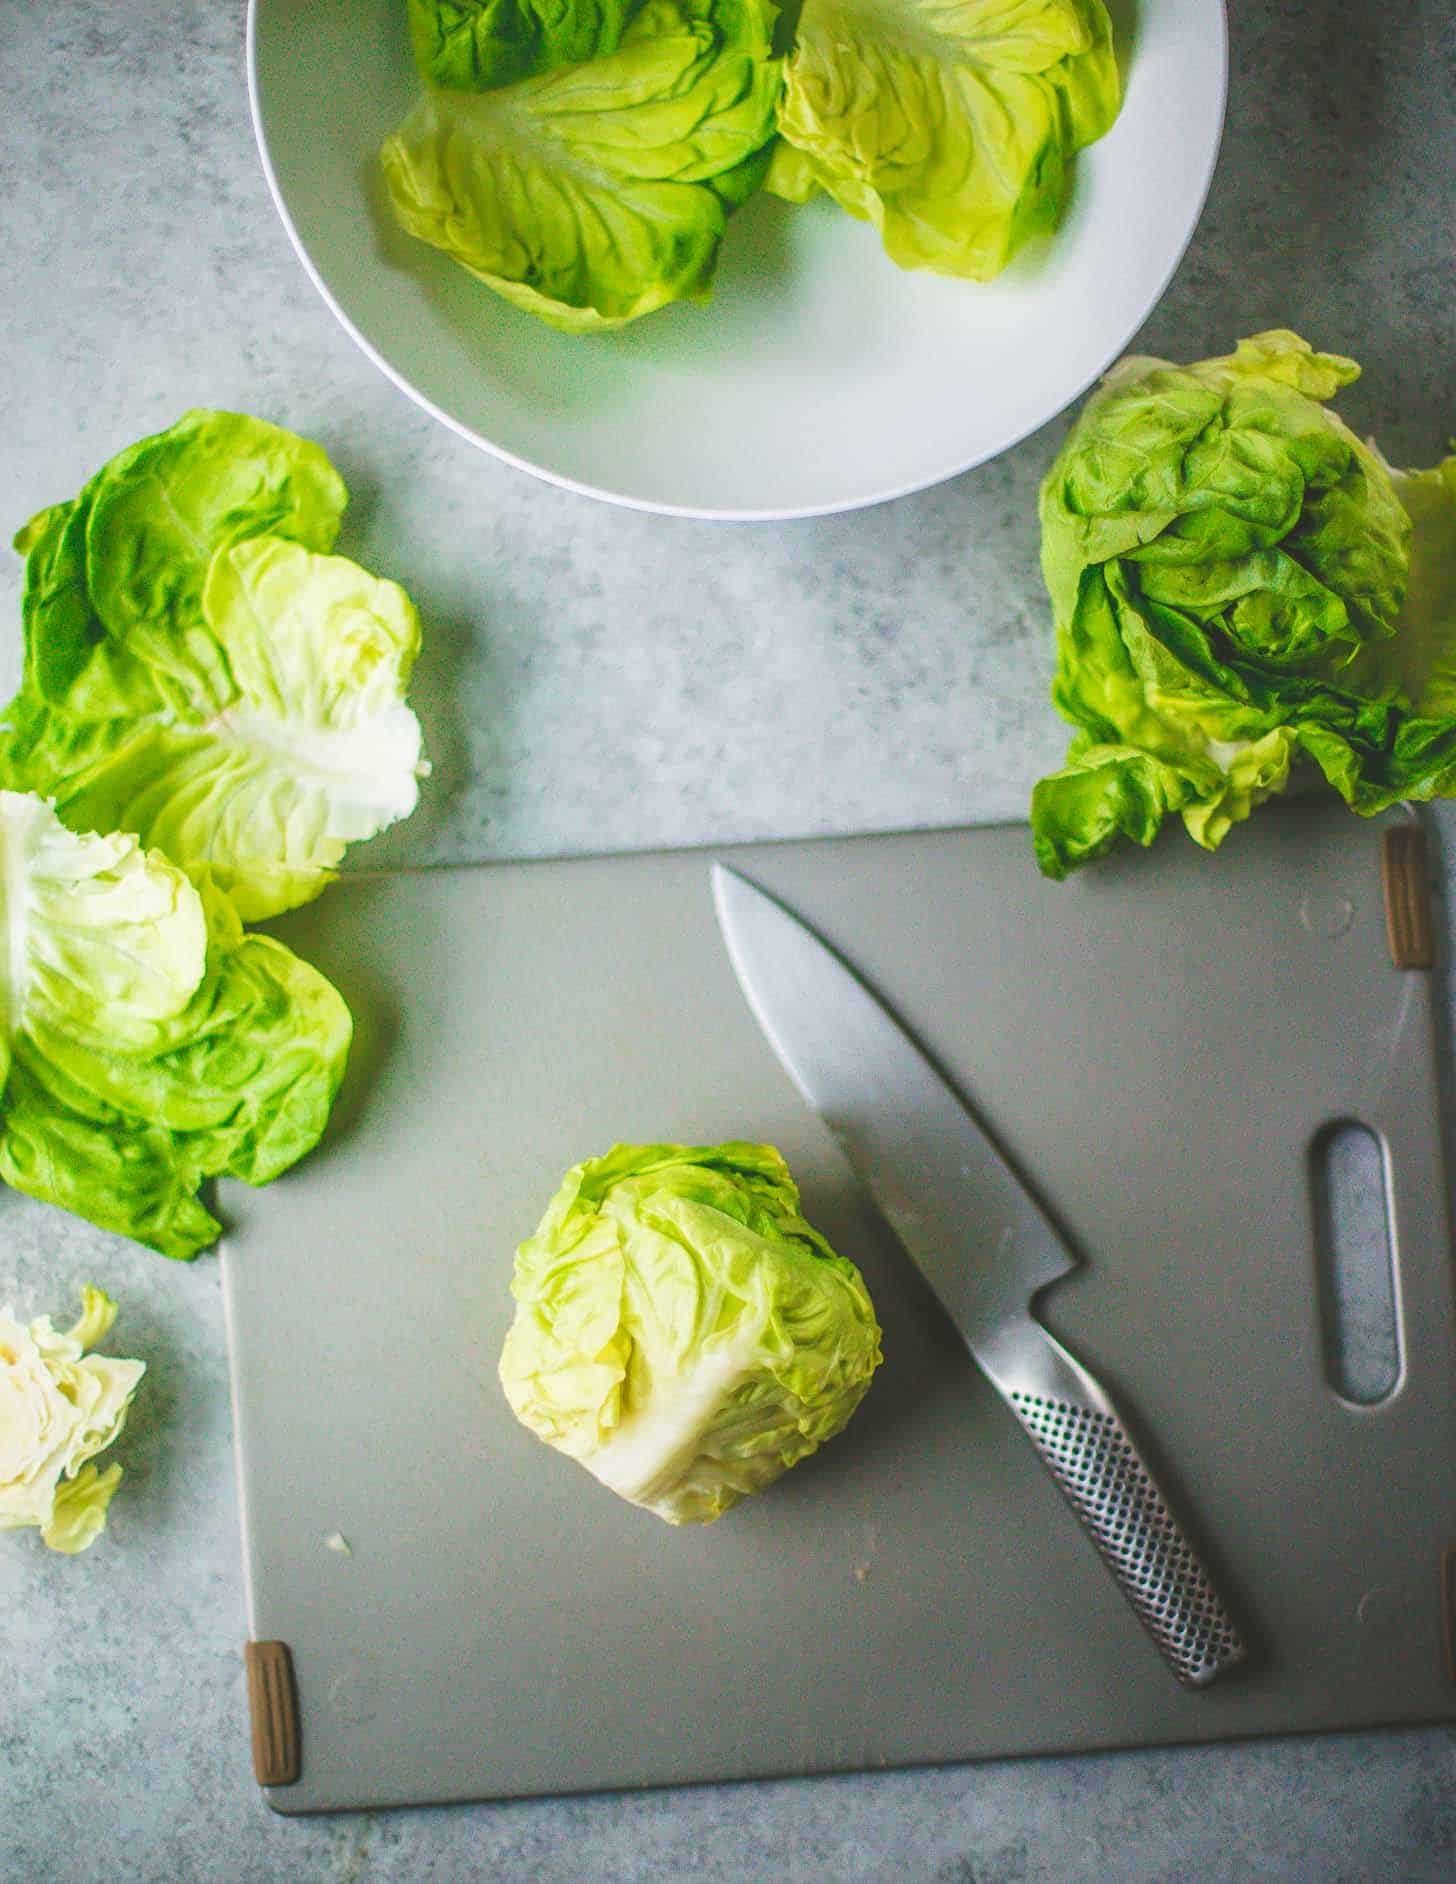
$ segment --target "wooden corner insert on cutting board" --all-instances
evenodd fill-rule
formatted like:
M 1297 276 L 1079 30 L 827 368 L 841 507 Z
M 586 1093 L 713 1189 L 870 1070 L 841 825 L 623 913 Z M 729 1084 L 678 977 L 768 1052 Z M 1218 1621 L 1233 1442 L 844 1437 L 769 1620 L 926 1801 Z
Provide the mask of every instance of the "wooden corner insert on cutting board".
M 1440 1562 L 1440 1592 L 1447 1679 L 1456 1686 L 1456 1545 L 1448 1547 L 1442 1554 Z
M 245 1658 L 255 1779 L 260 1786 L 268 1787 L 293 1785 L 301 1775 L 301 1736 L 296 1686 L 290 1649 L 284 1641 L 272 1640 L 246 1643 Z
M 1393 964 L 1396 968 L 1430 970 L 1434 961 L 1434 939 L 1428 876 L 1425 833 L 1419 825 L 1413 821 L 1387 829 L 1382 837 L 1381 860 L 1387 931 Z

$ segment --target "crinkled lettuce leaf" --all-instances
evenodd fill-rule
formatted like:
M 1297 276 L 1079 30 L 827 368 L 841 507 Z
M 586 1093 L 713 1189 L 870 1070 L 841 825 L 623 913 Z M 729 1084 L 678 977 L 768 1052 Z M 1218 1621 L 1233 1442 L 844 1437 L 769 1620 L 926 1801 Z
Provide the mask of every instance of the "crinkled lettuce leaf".
M 136 1044 L 148 1042 L 193 996 L 202 978 L 207 927 L 199 899 L 177 870 L 144 853 L 131 837 L 71 834 L 38 797 L 0 791 L 0 839 L 3 843 L 6 965 L 3 990 L 4 1037 L 6 1044 L 25 1028 L 46 1022 L 88 1039 Z
M 1364 649 L 1346 679 L 1357 680 L 1362 691 L 1375 696 L 1393 692 L 1410 701 L 1417 719 L 1426 722 L 1456 717 L 1456 455 L 1425 471 L 1390 470 L 1393 488 L 1411 523 L 1411 556 L 1405 597 L 1389 641 Z
M 402 589 L 330 554 L 347 493 L 319 447 L 256 420 L 226 413 L 197 412 L 113 459 L 73 503 L 41 513 L 16 540 L 26 554 L 24 686 L 8 710 L 0 763 L 9 782 L 52 798 L 71 829 L 131 831 L 201 880 L 227 889 L 245 920 L 261 920 L 318 895 L 352 841 L 367 838 L 414 809 L 421 766 L 419 724 L 403 699 L 419 643 L 419 619 Z
M 879 231 L 888 255 L 899 265 L 985 281 L 999 273 L 1026 240 L 1055 228 L 1067 197 L 1070 157 L 1110 129 L 1122 96 L 1109 21 L 1102 0 L 804 0 L 777 121 L 787 147 L 775 159 L 768 187 L 799 202 L 819 187 Z
M 612 51 L 578 64 L 557 66 L 493 91 L 429 91 L 380 153 L 394 213 L 406 231 L 451 255 L 500 294 L 558 329 L 577 333 L 617 327 L 678 299 L 706 300 L 728 214 L 763 178 L 781 75 L 770 44 L 776 11 L 769 0 L 648 0 Z
M 176 1257 L 191 1257 L 214 1240 L 220 1226 L 196 1195 L 207 1179 L 226 1174 L 257 1185 L 276 1177 L 318 1142 L 341 1079 L 351 1036 L 349 1012 L 333 985 L 279 943 L 244 931 L 229 901 L 214 891 L 205 898 L 176 866 L 132 837 L 76 835 L 35 796 L 0 792 L 0 832 L 6 947 L 3 1025 L 4 1081 L 0 1091 L 0 1179 Z
M 1310 760 L 1354 809 L 1366 814 L 1456 788 L 1456 460 L 1425 473 L 1395 474 L 1325 404 L 1359 370 L 1279 329 L 1241 343 L 1234 355 L 1184 367 L 1141 358 L 1122 363 L 1085 407 L 1041 488 L 1042 563 L 1058 630 L 1053 702 L 1077 730 L 1062 769 L 1036 785 L 1031 818 L 1039 863 L 1059 877 L 1125 840 L 1147 845 L 1172 813 L 1209 849 L 1289 779 L 1292 765 Z
M 514 82 L 566 64 L 576 63 L 614 51 L 639 0 L 409 0 L 409 17 L 416 62 L 422 78 L 431 86 L 464 90 L 483 90 Z
M 113 718 L 172 704 L 191 711 L 202 700 L 225 706 L 230 690 L 227 673 L 202 619 L 200 598 L 216 550 L 267 532 L 318 550 L 332 549 L 347 500 L 345 487 L 320 447 L 277 427 L 241 414 L 194 409 L 165 432 L 146 438 L 113 457 L 73 501 L 44 510 L 18 533 L 14 546 L 27 557 L 23 597 L 26 691 L 86 718 Z
M 880 1358 L 880 1331 L 862 1277 L 803 1220 L 797 1190 L 780 1154 L 769 1146 L 732 1143 L 714 1147 L 620 1146 L 569 1171 L 536 1231 L 517 1251 L 513 1285 L 518 1311 L 503 1348 L 499 1376 L 514 1412 L 539 1437 L 576 1459 L 612 1490 L 672 1523 L 707 1522 L 772 1481 L 843 1428 L 861 1400 Z

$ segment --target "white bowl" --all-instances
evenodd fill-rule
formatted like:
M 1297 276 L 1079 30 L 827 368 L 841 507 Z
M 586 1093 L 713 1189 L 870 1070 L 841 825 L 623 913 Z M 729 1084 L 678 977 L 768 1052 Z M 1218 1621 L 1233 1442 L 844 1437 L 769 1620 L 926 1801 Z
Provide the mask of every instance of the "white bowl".
M 1111 133 L 1079 158 L 1073 199 L 1060 230 L 987 286 L 898 270 L 871 231 L 824 199 L 796 209 L 760 195 L 731 219 L 711 304 L 671 306 L 613 334 L 562 336 L 506 303 L 445 256 L 398 231 L 385 202 L 376 151 L 420 90 L 409 55 L 405 0 L 250 0 L 249 83 L 257 138 L 276 205 L 311 277 L 348 332 L 395 384 L 467 439 L 513 464 L 576 491 L 654 511 L 715 519 L 781 519 L 854 509 L 931 485 L 999 454 L 1064 408 L 1116 358 L 1162 293 L 1199 219 L 1217 156 L 1226 93 L 1227 49 L 1223 0 L 1141 0 L 1135 20 L 1114 3 L 1127 80 L 1124 107 Z

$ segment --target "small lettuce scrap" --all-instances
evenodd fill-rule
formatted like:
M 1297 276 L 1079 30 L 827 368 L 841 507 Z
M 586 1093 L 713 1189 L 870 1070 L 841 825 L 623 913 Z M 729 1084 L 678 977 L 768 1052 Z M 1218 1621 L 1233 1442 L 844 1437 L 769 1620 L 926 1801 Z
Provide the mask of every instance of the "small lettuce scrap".
M 767 188 L 796 202 L 823 188 L 849 213 L 873 224 L 896 264 L 984 281 L 998 274 L 1027 240 L 1056 228 L 1068 194 L 1070 158 L 1109 130 L 1120 108 L 1121 89 L 1108 14 L 1098 0 L 804 0 L 777 118 L 783 141 L 775 157 Z
M 411 35 L 419 74 L 429 86 L 463 90 L 486 90 L 614 51 L 639 0 L 408 0 Z
M 0 766 L 7 783 L 48 796 L 72 830 L 133 832 L 204 883 L 226 890 L 244 920 L 261 920 L 311 899 L 330 881 L 349 843 L 369 837 L 414 809 L 422 768 L 419 725 L 403 699 L 419 644 L 419 618 L 404 591 L 330 552 L 348 495 L 322 450 L 305 439 L 241 414 L 196 411 L 110 460 L 73 501 L 42 512 L 20 532 L 15 545 L 26 555 L 24 684 L 6 711 Z
M 733 1142 L 715 1147 L 620 1145 L 569 1170 L 536 1231 L 517 1251 L 512 1291 L 518 1305 L 498 1372 L 516 1418 L 549 1444 L 578 1460 L 612 1491 L 674 1524 L 710 1521 L 775 1479 L 842 1429 L 861 1401 L 880 1358 L 880 1332 L 863 1279 L 802 1217 L 798 1191 L 780 1154 L 770 1146 Z
M 607 33 L 588 60 L 566 65 L 543 53 L 531 76 L 488 90 L 430 90 L 382 148 L 381 159 L 395 215 L 406 232 L 448 253 L 502 296 L 562 331 L 580 333 L 618 327 L 678 299 L 706 300 L 728 216 L 762 181 L 782 72 L 770 49 L 776 10 L 769 0 L 648 0 L 613 45 Z
M 1326 403 L 1359 375 L 1353 360 L 1316 352 L 1296 334 L 1277 329 L 1240 342 L 1234 354 L 1185 367 L 1146 358 L 1122 362 L 1085 407 L 1041 487 L 1042 565 L 1056 620 L 1058 651 L 1053 703 L 1077 729 L 1063 768 L 1035 786 L 1031 816 L 1037 859 L 1046 874 L 1059 878 L 1125 840 L 1147 846 L 1171 814 L 1210 850 L 1308 760 L 1358 813 L 1456 793 L 1456 457 L 1426 472 L 1395 473 L 1375 449 L 1361 442 Z
M 5 947 L 0 985 L 0 1180 L 176 1258 L 189 1258 L 214 1241 L 221 1227 L 197 1196 L 204 1181 L 222 1174 L 264 1184 L 297 1161 L 321 1136 L 344 1069 L 353 1027 L 345 1002 L 327 980 L 272 938 L 245 934 L 229 901 L 213 889 L 204 896 L 180 869 L 127 834 L 73 834 L 37 796 L 0 791 L 0 869 Z
M 47 1315 L 23 1325 L 9 1307 L 0 1309 L 0 1530 L 36 1528 L 47 1548 L 70 1556 L 87 1549 L 104 1530 L 108 1507 L 124 1473 L 118 1463 L 101 1470 L 91 1461 L 117 1441 L 145 1367 L 141 1362 L 88 1352 L 104 1339 L 116 1316 L 116 1305 L 102 1290 L 86 1285 L 81 1316 L 69 1330 L 57 1333 Z

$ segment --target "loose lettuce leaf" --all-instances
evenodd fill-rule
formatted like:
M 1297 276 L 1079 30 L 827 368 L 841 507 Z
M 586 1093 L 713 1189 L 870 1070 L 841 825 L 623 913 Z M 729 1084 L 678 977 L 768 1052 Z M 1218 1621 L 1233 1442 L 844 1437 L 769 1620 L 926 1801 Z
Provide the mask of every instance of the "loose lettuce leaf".
M 180 874 L 124 836 L 72 835 L 39 798 L 0 790 L 0 844 L 3 848 L 6 961 L 2 1012 L 4 1045 L 36 1025 L 50 1025 L 81 1037 L 111 1043 L 146 1043 L 180 1012 L 202 980 L 206 927 L 200 902 Z
M 85 1465 L 74 1479 L 63 1481 L 57 1488 L 49 1516 L 41 1528 L 41 1538 L 47 1547 L 61 1554 L 76 1555 L 90 1547 L 104 1529 L 111 1501 L 121 1482 L 124 1470 L 118 1463 L 102 1471 L 94 1465 Z
M 317 550 L 332 549 L 347 500 L 345 487 L 319 447 L 282 429 L 244 415 L 194 409 L 163 433 L 142 440 L 111 459 L 74 500 L 42 512 L 18 533 L 14 544 L 27 558 L 23 601 L 27 692 L 87 718 L 119 717 L 167 705 L 227 704 L 230 684 L 202 619 L 201 598 L 212 556 L 218 549 L 263 533 L 278 535 Z
M 1120 85 L 1107 13 L 1099 0 L 804 0 L 779 110 L 779 130 L 797 155 L 776 158 L 768 186 L 798 202 L 821 186 L 852 214 L 873 224 L 896 264 L 981 280 L 996 276 L 1027 239 L 1055 228 L 1067 195 L 1069 158 L 1109 130 L 1120 105 Z
M 563 331 L 583 332 L 619 326 L 678 299 L 706 300 L 727 216 L 759 182 L 766 166 L 781 72 L 769 46 L 776 11 L 769 0 L 648 0 L 611 52 L 488 92 L 428 92 L 382 149 L 381 158 L 395 214 L 406 231 L 451 255 L 503 296 Z
M 111 461 L 74 503 L 42 513 L 17 539 L 26 552 L 26 684 L 8 710 L 0 763 L 9 782 L 51 797 L 71 829 L 131 831 L 202 880 L 229 890 L 245 920 L 260 920 L 318 895 L 351 841 L 366 838 L 414 809 L 421 766 L 419 726 L 403 699 L 419 642 L 418 618 L 404 591 L 325 551 L 335 540 L 345 489 L 317 447 L 257 421 L 223 413 L 195 413 Z
M 422 78 L 433 87 L 473 90 L 488 89 L 615 51 L 638 0 L 409 0 L 409 17 L 416 62 Z
M 73 1555 L 88 1547 L 103 1530 L 108 1506 L 123 1474 L 118 1464 L 101 1473 L 91 1461 L 118 1438 L 145 1365 L 88 1352 L 109 1331 L 117 1306 L 99 1290 L 88 1285 L 83 1292 L 83 1315 L 68 1333 L 57 1333 L 47 1316 L 22 1325 L 9 1307 L 0 1311 L 0 1530 L 34 1527 L 50 1550 Z
M 420 639 L 417 615 L 403 590 L 338 557 L 317 555 L 281 538 L 263 536 L 217 553 L 201 605 L 215 649 L 231 675 L 229 706 L 208 719 L 200 700 L 191 719 L 165 713 L 128 721 L 82 722 L 23 698 L 12 708 L 5 756 L 12 778 L 50 795 L 69 826 L 130 830 L 232 896 L 243 920 L 260 920 L 313 898 L 330 881 L 347 845 L 411 813 L 421 764 L 419 725 L 403 698 Z
M 346 1006 L 327 980 L 273 939 L 245 934 L 229 902 L 215 892 L 205 901 L 180 870 L 130 837 L 73 835 L 37 798 L 0 792 L 0 831 L 8 950 L 3 1035 L 5 1077 L 0 1092 L 0 1179 L 176 1257 L 189 1257 L 215 1239 L 219 1225 L 196 1197 L 205 1179 L 226 1174 L 260 1185 L 278 1175 L 318 1142 L 342 1075 L 352 1027 Z
M 1039 863 L 1057 877 L 1125 839 L 1146 845 L 1174 812 L 1198 842 L 1211 849 L 1262 800 L 1284 789 L 1297 760 L 1312 761 L 1356 810 L 1372 814 L 1400 799 L 1445 795 L 1456 786 L 1456 465 L 1397 476 L 1324 403 L 1359 373 L 1353 361 L 1319 353 L 1281 329 L 1241 343 L 1234 355 L 1183 368 L 1143 358 L 1122 363 L 1085 408 L 1041 488 L 1042 560 L 1059 636 L 1053 702 L 1077 730 L 1064 768 L 1036 786 L 1031 816 Z
M 545 1441 L 578 1460 L 612 1490 L 673 1523 L 709 1521 L 772 1481 L 846 1425 L 880 1360 L 879 1328 L 861 1276 L 802 1219 L 797 1190 L 780 1155 L 769 1146 L 734 1143 L 711 1148 L 670 1145 L 620 1146 L 569 1171 L 536 1232 L 517 1252 L 512 1291 L 519 1306 L 499 1363 L 502 1384 L 516 1416 Z

